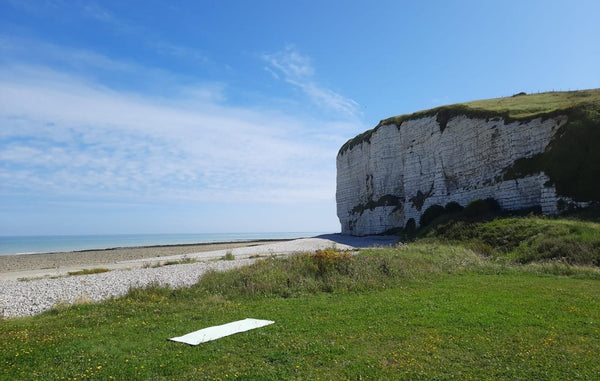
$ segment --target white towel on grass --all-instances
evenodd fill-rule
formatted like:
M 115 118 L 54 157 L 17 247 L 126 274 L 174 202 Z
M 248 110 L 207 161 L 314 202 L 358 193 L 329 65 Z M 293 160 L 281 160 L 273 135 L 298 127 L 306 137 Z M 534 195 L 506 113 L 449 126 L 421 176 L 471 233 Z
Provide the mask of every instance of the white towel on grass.
M 188 344 L 194 345 L 218 339 L 223 337 L 269 325 L 274 323 L 274 321 L 248 318 L 247 319 L 236 321 L 221 325 L 209 327 L 196 331 L 187 334 L 179 337 L 170 338 L 169 340 Z

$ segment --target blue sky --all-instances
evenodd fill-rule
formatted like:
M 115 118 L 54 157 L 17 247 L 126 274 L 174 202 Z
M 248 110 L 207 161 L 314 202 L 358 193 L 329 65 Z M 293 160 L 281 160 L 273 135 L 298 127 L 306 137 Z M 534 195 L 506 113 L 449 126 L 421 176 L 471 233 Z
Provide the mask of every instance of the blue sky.
M 122 1 L 0 0 L 0 235 L 310 231 L 339 232 L 335 207 L 335 156 L 343 142 L 377 124 L 381 119 L 446 104 L 537 91 L 600 88 L 600 2 L 596 1 L 194 1 Z

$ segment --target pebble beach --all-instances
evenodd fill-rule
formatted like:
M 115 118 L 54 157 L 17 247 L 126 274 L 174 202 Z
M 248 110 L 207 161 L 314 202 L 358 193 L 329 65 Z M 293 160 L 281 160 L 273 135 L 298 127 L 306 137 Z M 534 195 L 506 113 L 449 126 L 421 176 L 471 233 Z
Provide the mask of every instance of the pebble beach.
M 283 241 L 260 241 L 212 244 L 125 248 L 64 253 L 31 254 L 0 257 L 0 316 L 7 318 L 37 315 L 58 305 L 67 305 L 79 302 L 97 302 L 107 298 L 122 296 L 131 289 L 151 285 L 167 285 L 171 287 L 184 287 L 193 285 L 208 271 L 224 271 L 248 265 L 259 259 L 273 255 L 280 256 L 303 252 L 310 252 L 331 247 L 343 250 L 354 250 L 361 247 L 388 246 L 396 243 L 398 237 L 344 237 L 337 234 L 317 237 Z M 88 275 L 69 275 L 80 270 L 101 268 L 109 271 Z M 230 254 L 231 260 L 224 260 L 225 254 Z

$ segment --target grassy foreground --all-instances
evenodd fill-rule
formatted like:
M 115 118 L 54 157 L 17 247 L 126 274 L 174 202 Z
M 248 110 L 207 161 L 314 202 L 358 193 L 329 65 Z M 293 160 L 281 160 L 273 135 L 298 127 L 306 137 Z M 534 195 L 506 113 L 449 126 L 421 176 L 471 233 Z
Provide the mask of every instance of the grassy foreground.
M 600 374 L 600 270 L 596 267 L 579 267 L 559 261 L 518 264 L 508 257 L 484 257 L 465 245 L 418 242 L 391 249 L 365 250 L 355 256 L 328 250 L 312 255 L 267 259 L 247 268 L 226 273 L 211 273 L 193 288 L 177 290 L 153 287 L 142 290 L 132 290 L 128 296 L 96 304 L 83 304 L 59 308 L 39 316 L 0 321 L 0 379 L 85 379 L 118 380 L 149 379 L 153 380 L 188 379 L 375 379 L 598 379 Z M 275 324 L 193 347 L 168 341 L 167 338 L 247 317 L 275 320 Z

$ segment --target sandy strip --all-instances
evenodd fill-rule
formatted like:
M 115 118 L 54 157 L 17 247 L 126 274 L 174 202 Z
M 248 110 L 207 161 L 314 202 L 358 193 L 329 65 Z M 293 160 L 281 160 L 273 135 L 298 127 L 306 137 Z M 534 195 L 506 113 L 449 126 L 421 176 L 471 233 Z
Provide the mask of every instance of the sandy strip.
M 142 259 L 148 259 L 203 252 L 207 252 L 267 244 L 280 241 L 278 240 L 255 241 L 183 245 L 152 246 L 144 247 L 134 247 L 66 252 L 36 254 L 0 255 L 0 273 L 47 269 L 56 269 L 65 267 L 90 266 Z

